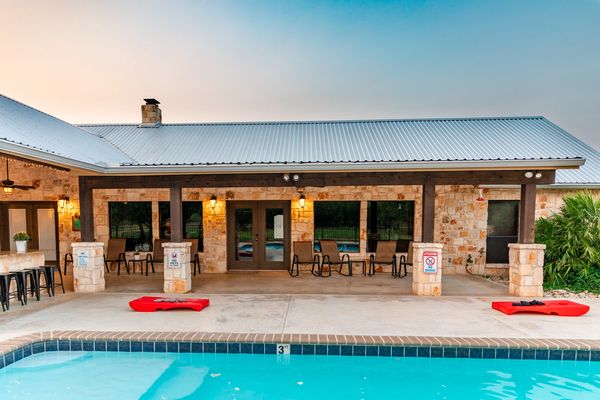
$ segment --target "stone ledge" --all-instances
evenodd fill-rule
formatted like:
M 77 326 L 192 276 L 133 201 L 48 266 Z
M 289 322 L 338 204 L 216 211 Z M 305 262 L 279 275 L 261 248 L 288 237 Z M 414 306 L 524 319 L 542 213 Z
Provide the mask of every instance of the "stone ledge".
M 72 242 L 71 245 L 73 248 L 78 247 L 104 247 L 104 243 L 102 242 Z
M 510 249 L 525 250 L 545 250 L 547 245 L 543 244 L 529 244 L 513 243 L 509 243 L 508 246 Z
M 162 246 L 164 248 L 186 248 L 191 247 L 191 243 L 189 242 L 180 242 L 182 243 L 176 242 L 170 242 L 168 243 L 163 243 Z

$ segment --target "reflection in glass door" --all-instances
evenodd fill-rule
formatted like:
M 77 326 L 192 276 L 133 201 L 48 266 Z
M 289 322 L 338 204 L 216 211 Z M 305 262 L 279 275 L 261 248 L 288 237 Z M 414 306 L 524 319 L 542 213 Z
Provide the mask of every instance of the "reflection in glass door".
M 252 208 L 235 208 L 234 214 L 235 226 L 234 230 L 235 242 L 235 259 L 237 262 L 254 263 L 254 248 L 253 217 L 254 213 Z
M 278 201 L 236 202 L 228 202 L 227 208 L 228 228 L 228 268 L 235 269 L 257 270 L 262 269 L 287 269 L 289 263 L 290 241 L 290 201 Z

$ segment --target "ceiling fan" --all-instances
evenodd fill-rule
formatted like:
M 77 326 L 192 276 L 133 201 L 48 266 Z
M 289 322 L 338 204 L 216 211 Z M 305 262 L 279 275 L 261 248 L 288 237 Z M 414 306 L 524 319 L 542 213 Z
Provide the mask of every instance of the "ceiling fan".
M 8 194 L 12 193 L 14 189 L 19 189 L 24 190 L 35 189 L 40 186 L 38 181 L 34 182 L 34 185 L 15 185 L 14 181 L 10 180 L 9 175 L 9 169 L 8 160 L 6 160 L 6 179 L 2 181 L 2 186 L 4 193 Z

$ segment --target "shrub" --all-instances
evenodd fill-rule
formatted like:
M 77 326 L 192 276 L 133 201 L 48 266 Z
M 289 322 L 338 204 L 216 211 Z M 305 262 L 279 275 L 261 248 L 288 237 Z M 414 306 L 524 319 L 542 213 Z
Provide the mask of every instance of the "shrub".
M 578 287 L 584 283 L 588 277 L 600 275 L 600 200 L 595 200 L 591 194 L 583 192 L 570 197 L 564 198 L 564 204 L 558 213 L 546 219 L 539 219 L 536 223 L 536 242 L 546 244 L 544 275 L 545 281 L 548 286 L 555 287 L 561 285 L 567 286 L 576 282 Z
M 15 241 L 25 241 L 30 240 L 30 236 L 25 232 L 18 232 L 14 234 L 13 239 Z

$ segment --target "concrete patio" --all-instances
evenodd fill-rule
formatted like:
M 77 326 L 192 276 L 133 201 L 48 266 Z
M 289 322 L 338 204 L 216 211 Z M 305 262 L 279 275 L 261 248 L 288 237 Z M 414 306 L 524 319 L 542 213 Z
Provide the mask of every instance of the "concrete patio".
M 136 313 L 129 309 L 128 302 L 143 293 L 114 293 L 82 294 L 67 293 L 58 295 L 54 298 L 43 298 L 41 302 L 31 301 L 25 308 L 15 303 L 10 311 L 0 314 L 0 341 L 29 333 L 53 330 L 146 331 L 261 333 L 291 333 L 422 336 L 581 339 L 600 339 L 600 299 L 581 299 L 592 307 L 586 316 L 574 318 L 534 315 L 521 315 L 507 316 L 491 309 L 489 302 L 503 298 L 496 296 L 449 296 L 437 298 L 428 298 L 411 296 L 375 295 L 249 294 L 191 294 L 179 297 L 197 297 L 205 295 L 211 299 L 211 306 L 202 312 L 182 311 L 151 313 Z

